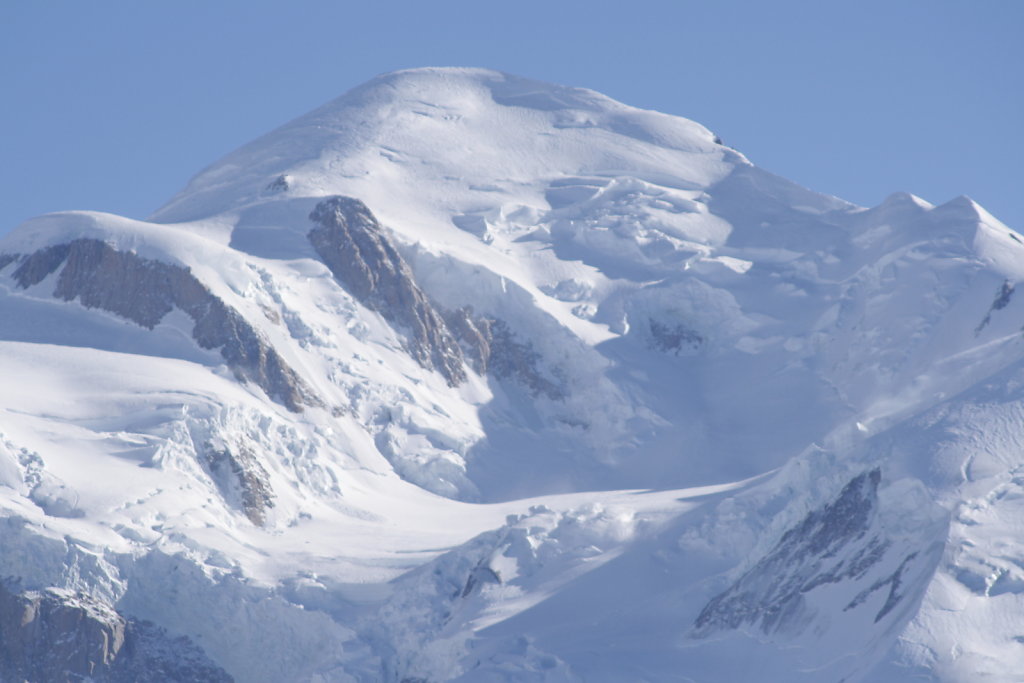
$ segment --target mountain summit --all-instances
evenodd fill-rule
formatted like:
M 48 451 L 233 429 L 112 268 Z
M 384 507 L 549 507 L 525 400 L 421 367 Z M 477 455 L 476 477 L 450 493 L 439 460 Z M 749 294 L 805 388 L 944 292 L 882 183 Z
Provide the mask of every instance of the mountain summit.
M 188 222 L 259 201 L 274 179 L 285 176 L 289 196 L 364 195 L 370 189 L 382 194 L 390 183 L 420 184 L 419 192 L 407 196 L 403 206 L 433 215 L 444 196 L 465 194 L 469 184 L 513 199 L 526 198 L 525 186 L 536 186 L 539 178 L 612 170 L 659 174 L 673 165 L 689 184 L 714 182 L 741 156 L 715 144 L 713 135 L 698 124 L 680 118 L 629 107 L 593 91 L 553 85 L 481 69 L 426 68 L 383 75 L 234 152 L 197 175 L 186 188 L 151 217 L 158 222 Z
M 0 679 L 375 681 L 863 680 L 1014 681 L 1024 665 L 1024 541 L 1017 530 L 1024 417 L 1024 305 L 1014 291 L 1024 275 L 1024 239 L 965 196 L 938 206 L 901 192 L 868 209 L 800 187 L 753 165 L 694 121 L 626 106 L 592 91 L 547 84 L 487 70 L 429 68 L 386 74 L 243 147 L 207 168 L 145 222 L 90 211 L 52 214 L 27 221 L 0 242 L 0 530 Z

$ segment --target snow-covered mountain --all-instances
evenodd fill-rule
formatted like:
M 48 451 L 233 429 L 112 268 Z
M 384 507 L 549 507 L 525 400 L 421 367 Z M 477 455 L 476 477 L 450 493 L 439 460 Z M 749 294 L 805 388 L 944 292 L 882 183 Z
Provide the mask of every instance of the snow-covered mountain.
M 476 69 L 419 69 L 384 75 L 242 148 L 203 171 L 146 222 L 93 212 L 54 213 L 26 222 L 0 242 L 0 680 L 473 681 L 1020 681 L 1024 649 L 1024 303 L 1013 292 L 1024 275 L 1024 239 L 965 196 L 939 206 L 900 193 L 870 210 L 810 191 L 760 169 L 694 121 L 629 107 L 597 93 Z

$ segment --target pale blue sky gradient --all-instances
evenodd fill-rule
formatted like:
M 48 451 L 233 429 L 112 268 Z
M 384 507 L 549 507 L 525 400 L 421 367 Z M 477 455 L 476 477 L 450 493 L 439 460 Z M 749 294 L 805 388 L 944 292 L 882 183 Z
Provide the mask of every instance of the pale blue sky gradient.
M 32 215 L 64 209 L 94 209 L 142 218 L 172 196 L 192 175 L 227 152 L 382 72 L 417 66 L 483 66 L 547 81 L 592 88 L 629 104 L 685 116 L 701 122 L 761 166 L 812 188 L 870 206 L 894 191 L 910 191 L 938 204 L 967 193 L 1012 227 L 1024 229 L 1021 159 L 1024 155 L 1024 2 L 1005 0 L 772 1 L 490 2 L 371 2 L 281 1 L 69 2 L 8 0 L 0 4 L 0 234 Z

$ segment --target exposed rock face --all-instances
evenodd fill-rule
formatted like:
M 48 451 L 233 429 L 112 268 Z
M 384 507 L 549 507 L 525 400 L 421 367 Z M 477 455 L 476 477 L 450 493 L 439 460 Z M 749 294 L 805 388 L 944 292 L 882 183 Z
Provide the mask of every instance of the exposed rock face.
M 187 269 L 140 257 L 134 253 L 117 251 L 101 240 L 81 239 L 69 243 L 45 248 L 26 256 L 12 275 L 22 289 L 37 284 L 64 264 L 53 295 L 68 301 L 78 298 L 84 307 L 105 309 L 151 330 L 177 306 L 196 322 L 192 334 L 200 346 L 208 349 L 219 348 L 223 357 L 241 379 L 254 382 L 276 401 L 297 413 L 305 405 L 319 405 L 312 392 L 278 354 L 239 313 L 213 294 Z
M 991 321 L 992 314 L 1005 308 L 1010 302 L 1015 289 L 1015 285 L 1008 281 L 1004 282 L 1000 291 L 997 295 L 985 317 L 976 329 L 975 334 L 979 334 Z
M 557 383 L 539 371 L 540 356 L 528 342 L 520 341 L 504 321 L 475 315 L 469 307 L 442 314 L 416 283 L 411 270 L 374 216 L 360 200 L 346 197 L 334 197 L 320 202 L 309 217 L 318 225 L 307 236 L 326 265 L 353 296 L 407 334 L 407 349 L 421 365 L 439 371 L 453 387 L 466 380 L 466 360 L 480 373 L 519 382 L 535 394 L 559 400 L 564 395 Z M 151 330 L 176 307 L 194 320 L 193 337 L 202 348 L 219 349 L 223 358 L 241 379 L 254 382 L 276 401 L 296 412 L 321 403 L 309 388 L 243 316 L 214 295 L 187 269 L 117 250 L 102 241 L 84 238 L 38 250 L 28 256 L 0 255 L 0 267 L 19 260 L 12 276 L 21 288 L 32 287 L 62 267 L 53 295 L 68 301 L 77 299 L 86 307 L 107 310 Z
M 810 513 L 797 525 L 786 532 L 773 550 L 725 591 L 713 598 L 702 610 L 695 623 L 697 635 L 705 635 L 718 629 L 736 629 L 745 624 L 754 625 L 767 634 L 782 632 L 798 633 L 807 623 L 806 596 L 819 587 L 848 581 L 852 587 L 866 577 L 884 575 L 856 593 L 844 608 L 849 610 L 860 606 L 872 593 L 889 588 L 886 600 L 873 619 L 877 622 L 885 617 L 905 596 L 901 591 L 901 578 L 908 565 L 919 555 L 915 552 L 901 555 L 893 572 L 884 573 L 894 560 L 886 555 L 893 543 L 880 532 L 871 532 L 878 503 L 877 491 L 881 476 L 877 468 L 853 478 L 832 502 Z
M 67 259 L 70 249 L 70 244 L 60 244 L 41 249 L 22 259 L 18 267 L 14 272 L 13 276 L 22 288 L 26 288 L 40 282 L 47 276 L 53 272 Z M 7 255 L 8 257 L 17 259 L 19 255 Z
M 308 239 L 337 280 L 362 304 L 375 311 L 408 335 L 407 350 L 423 367 L 436 369 L 453 387 L 466 379 L 462 352 L 442 317 L 416 283 L 411 270 L 373 215 L 361 201 L 348 197 L 337 196 L 319 202 L 309 217 L 317 226 L 308 233 Z
M 465 361 L 479 373 L 520 382 L 534 394 L 543 394 L 556 399 L 563 397 L 560 388 L 537 370 L 539 356 L 530 344 L 518 341 L 504 321 L 475 316 L 469 307 L 452 312 L 440 312 L 416 283 L 412 271 L 366 205 L 357 199 L 337 196 L 320 202 L 309 217 L 318 226 L 308 233 L 308 239 L 339 282 L 362 303 L 408 334 L 408 350 L 421 365 L 438 370 L 454 386 L 465 380 Z
M 187 638 L 170 639 L 164 630 L 149 623 L 124 618 L 108 604 L 85 595 L 57 588 L 16 593 L 0 583 L 0 681 L 67 681 L 90 680 L 120 683 L 144 681 L 197 681 L 226 682 L 233 679 L 217 667 Z
M 283 174 L 278 176 L 275 180 L 268 184 L 264 191 L 273 193 L 287 191 L 290 187 L 290 176 Z
M 475 370 L 481 374 L 489 373 L 498 378 L 515 380 L 527 387 L 535 395 L 543 395 L 556 400 L 564 397 L 563 391 L 557 384 L 542 375 L 539 370 L 540 356 L 529 343 L 519 341 L 507 324 L 502 320 L 475 316 L 470 306 L 447 314 L 446 319 Z
M 147 621 L 127 619 L 125 644 L 114 663 L 112 674 L 109 679 L 111 683 L 160 683 L 175 682 L 232 683 L 234 678 L 211 661 L 202 650 L 185 636 L 171 637 L 166 630 Z
M 697 333 L 683 325 L 668 325 L 652 319 L 648 322 L 651 338 L 651 345 L 658 350 L 679 354 L 688 350 L 698 350 L 705 340 Z
M 472 308 L 467 306 L 454 311 L 446 312 L 445 319 L 453 335 L 457 338 L 470 365 L 477 373 L 482 375 L 487 373 L 491 352 L 491 337 L 490 320 L 476 317 Z
M 4 672 L 3 680 L 58 681 L 95 676 L 109 671 L 125 640 L 125 620 L 109 606 L 88 597 L 54 589 L 13 594 L 0 585 L 0 671 Z
M 240 447 L 236 452 L 226 449 L 209 449 L 203 455 L 204 464 L 225 500 L 241 510 L 254 525 L 262 526 L 265 521 L 267 511 L 274 506 L 274 495 L 269 483 L 268 474 L 252 452 L 244 447 Z

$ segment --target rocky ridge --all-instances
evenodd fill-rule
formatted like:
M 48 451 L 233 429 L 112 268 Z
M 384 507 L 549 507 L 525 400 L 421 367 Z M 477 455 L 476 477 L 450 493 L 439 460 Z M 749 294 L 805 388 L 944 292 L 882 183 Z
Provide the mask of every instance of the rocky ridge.
M 200 648 L 183 636 L 173 638 L 154 624 L 123 617 L 110 604 L 85 594 L 57 588 L 17 592 L 0 582 L 0 681 L 62 681 L 85 680 L 108 683 L 175 681 L 202 681 L 212 683 L 228 683 L 234 680 L 208 659 Z
M 451 386 L 457 385 L 466 379 L 461 351 L 441 316 L 417 285 L 409 267 L 388 238 L 374 216 L 361 201 L 348 197 L 333 197 L 319 203 L 309 216 L 316 226 L 307 236 L 317 252 L 334 275 L 356 299 L 410 334 L 408 350 L 422 366 L 435 369 L 443 375 Z
M 194 321 L 193 337 L 203 349 L 218 349 L 225 360 L 241 379 L 256 383 L 274 400 L 297 412 L 304 406 L 321 404 L 312 391 L 248 322 L 235 310 L 226 305 L 186 269 L 117 250 L 96 239 L 79 239 L 68 243 L 48 247 L 24 256 L 7 255 L 8 262 L 18 259 L 19 263 L 12 276 L 23 290 L 34 285 L 61 268 L 52 296 L 68 301 L 77 299 L 84 307 L 106 310 L 151 330 L 176 307 L 184 312 Z
M 937 206 L 901 193 L 868 210 L 799 187 L 752 165 L 698 124 L 616 103 L 598 94 L 480 70 L 428 68 L 384 76 L 213 165 L 148 222 L 83 211 L 35 218 L 5 239 L 0 258 L 0 507 L 0 576 L 20 577 L 29 603 L 54 589 L 101 605 L 81 633 L 63 616 L 69 673 L 124 659 L 133 647 L 175 651 L 174 632 L 200 644 L 214 664 L 239 680 L 668 680 L 683 670 L 693 680 L 901 680 L 904 664 L 959 683 L 968 660 L 1016 681 L 1023 550 L 1012 527 L 1020 485 L 1019 375 L 999 374 L 1022 360 L 1024 252 L 1019 237 L 965 197 Z M 987 397 L 955 398 L 982 385 Z

